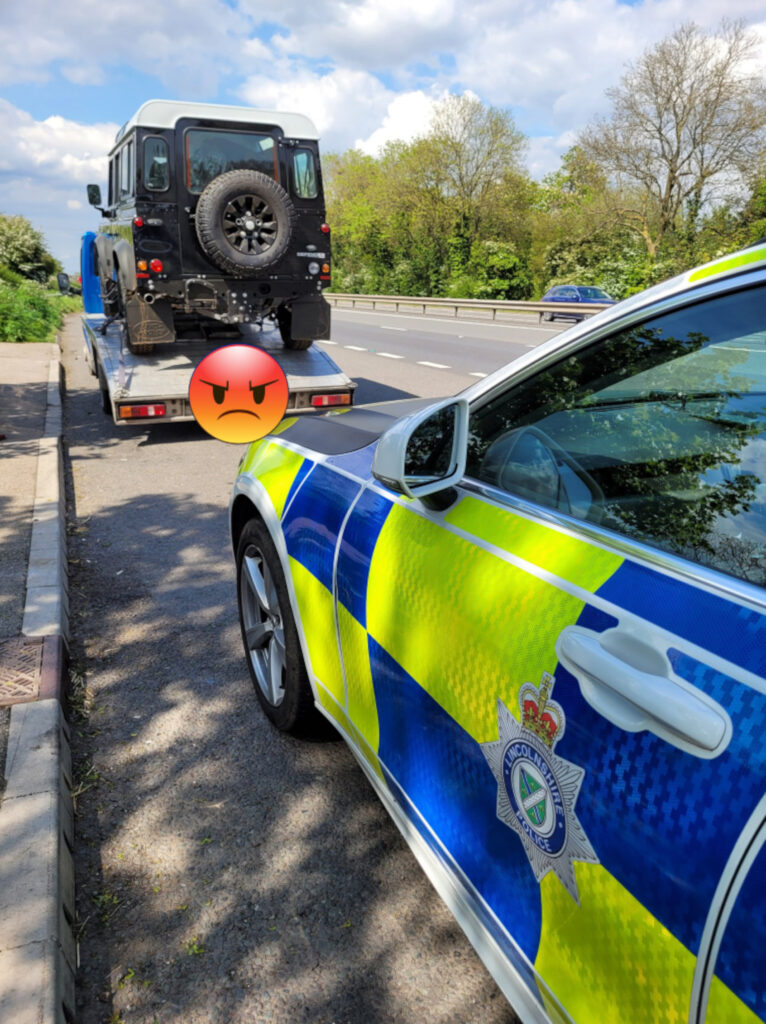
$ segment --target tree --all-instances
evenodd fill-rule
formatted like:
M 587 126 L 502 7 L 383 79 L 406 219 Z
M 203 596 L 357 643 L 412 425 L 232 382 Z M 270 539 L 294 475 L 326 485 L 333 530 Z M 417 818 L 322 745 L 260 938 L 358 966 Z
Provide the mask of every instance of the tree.
M 26 218 L 19 216 L 5 216 L 0 214 L 0 264 L 25 278 L 45 283 L 51 274 L 61 270 L 61 265 L 46 249 L 43 235 L 33 227 Z
M 746 30 L 743 23 L 723 21 L 717 32 L 708 35 L 692 23 L 685 24 L 643 55 L 635 65 L 630 66 L 617 87 L 607 92 L 613 103 L 612 114 L 585 129 L 579 141 L 584 154 L 603 168 L 615 188 L 612 212 L 641 236 L 652 260 L 666 235 L 675 228 L 693 236 L 701 210 L 720 187 L 731 187 L 744 181 L 766 146 L 766 86 L 750 69 L 749 62 L 758 44 L 758 36 Z
M 428 132 L 411 142 L 391 141 L 376 160 L 355 151 L 325 158 L 328 214 L 334 230 L 335 280 L 343 287 L 404 294 L 441 295 L 454 279 L 471 294 L 479 285 L 520 294 L 530 287 L 525 279 L 531 184 L 520 166 L 525 142 L 507 113 L 485 105 L 469 95 L 448 97 L 437 106 Z M 487 241 L 508 243 L 510 251 L 494 256 L 503 266 L 489 275 L 495 282 L 487 286 L 487 273 L 474 280 L 474 244 Z
M 475 96 L 465 94 L 461 96 L 451 95 L 437 105 L 427 138 L 432 146 L 433 157 L 441 171 L 441 188 L 444 196 L 451 204 L 460 230 L 471 244 L 479 237 L 487 221 L 497 209 L 510 181 L 522 172 L 522 160 L 526 146 L 526 138 L 516 128 L 509 113 L 500 109 L 486 106 Z

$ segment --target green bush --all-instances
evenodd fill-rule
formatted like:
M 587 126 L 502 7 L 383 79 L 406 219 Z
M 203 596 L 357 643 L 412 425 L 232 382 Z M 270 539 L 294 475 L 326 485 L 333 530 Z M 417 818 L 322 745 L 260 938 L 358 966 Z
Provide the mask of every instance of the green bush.
M 54 340 L 55 333 L 61 323 L 61 317 L 64 312 L 72 312 L 82 308 L 80 297 L 64 297 L 46 290 L 40 285 L 31 281 L 23 281 L 17 285 L 10 283 L 4 277 L 0 279 L 0 342 L 42 342 Z
M 24 277 L 6 265 L 0 262 L 0 280 L 13 285 L 19 285 L 24 281 Z

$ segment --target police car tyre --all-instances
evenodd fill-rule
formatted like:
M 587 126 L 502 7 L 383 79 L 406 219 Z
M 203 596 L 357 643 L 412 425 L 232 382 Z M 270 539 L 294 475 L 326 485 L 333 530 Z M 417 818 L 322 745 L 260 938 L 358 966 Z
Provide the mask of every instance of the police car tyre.
M 320 735 L 323 729 L 322 719 L 315 707 L 280 561 L 267 529 L 260 519 L 250 519 L 243 529 L 237 549 L 237 590 L 241 632 L 250 675 L 259 702 L 265 714 L 277 729 L 297 735 Z
M 277 310 L 277 321 L 281 338 L 286 349 L 294 350 L 307 350 L 313 343 L 313 339 L 294 339 L 291 334 L 292 324 L 292 312 L 289 307 L 283 306 Z
M 274 265 L 286 254 L 297 219 L 295 209 L 286 191 L 275 180 L 260 172 L 249 170 L 234 170 L 223 174 L 209 183 L 200 196 L 196 210 L 195 223 L 199 243 L 205 253 L 220 269 L 237 277 L 245 277 Z

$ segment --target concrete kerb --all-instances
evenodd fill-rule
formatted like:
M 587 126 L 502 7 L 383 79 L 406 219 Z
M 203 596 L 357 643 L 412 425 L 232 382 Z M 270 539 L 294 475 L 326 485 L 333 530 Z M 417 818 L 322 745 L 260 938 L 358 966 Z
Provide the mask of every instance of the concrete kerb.
M 78 957 L 72 929 L 74 914 L 73 824 L 69 732 L 60 704 L 68 641 L 68 587 L 59 350 L 58 344 L 50 365 L 44 434 L 39 443 L 33 522 L 22 632 L 29 636 L 44 636 L 39 700 L 12 706 L 5 768 L 6 786 L 0 806 L 0 1020 L 21 1024 L 70 1024 L 74 1019 L 74 980 Z

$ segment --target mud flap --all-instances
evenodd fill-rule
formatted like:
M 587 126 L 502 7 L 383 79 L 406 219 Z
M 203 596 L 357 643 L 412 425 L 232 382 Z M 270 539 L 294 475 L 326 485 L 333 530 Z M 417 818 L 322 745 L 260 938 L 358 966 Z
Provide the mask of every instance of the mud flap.
M 330 338 L 331 314 L 331 307 L 321 294 L 317 294 L 294 299 L 291 304 L 292 317 L 291 328 L 291 337 L 295 340 L 317 340 Z
M 136 297 L 126 301 L 126 322 L 127 334 L 131 347 L 137 350 L 153 345 L 174 342 L 176 337 L 173 321 L 172 308 L 169 300 L 158 300 L 150 305 Z

